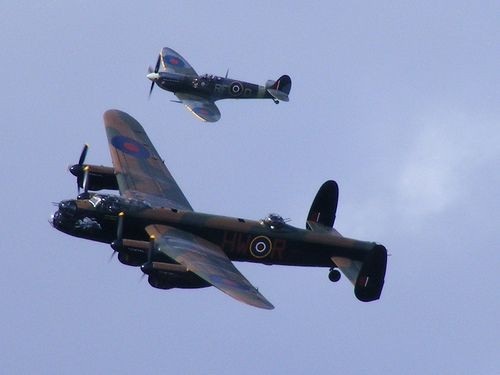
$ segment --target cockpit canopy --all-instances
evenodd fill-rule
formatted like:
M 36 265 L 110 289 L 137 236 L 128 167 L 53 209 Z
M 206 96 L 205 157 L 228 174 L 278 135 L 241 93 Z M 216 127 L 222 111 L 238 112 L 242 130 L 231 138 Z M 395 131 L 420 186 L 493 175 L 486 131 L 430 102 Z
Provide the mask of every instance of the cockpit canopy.
M 121 196 L 111 195 L 105 195 L 97 194 L 88 200 L 98 210 L 112 213 L 127 212 L 136 212 L 141 211 L 148 208 L 152 208 L 151 204 L 146 201 L 141 201 Z

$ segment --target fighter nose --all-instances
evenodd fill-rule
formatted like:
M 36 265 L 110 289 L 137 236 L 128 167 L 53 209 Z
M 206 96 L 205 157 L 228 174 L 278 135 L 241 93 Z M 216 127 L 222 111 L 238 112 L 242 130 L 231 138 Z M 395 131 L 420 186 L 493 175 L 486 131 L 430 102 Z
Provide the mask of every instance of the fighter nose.
M 147 78 L 154 82 L 159 79 L 159 74 L 157 73 L 152 72 L 152 73 L 147 74 Z

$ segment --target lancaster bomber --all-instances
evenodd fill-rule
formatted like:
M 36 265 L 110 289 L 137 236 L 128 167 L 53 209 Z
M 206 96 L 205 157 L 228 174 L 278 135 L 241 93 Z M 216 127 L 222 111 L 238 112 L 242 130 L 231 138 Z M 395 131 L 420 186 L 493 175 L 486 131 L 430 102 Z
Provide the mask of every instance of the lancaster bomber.
M 150 96 L 155 84 L 163 89 L 174 93 L 182 104 L 196 116 L 204 122 L 216 122 L 222 117 L 219 110 L 214 102 L 221 99 L 271 99 L 277 104 L 281 101 L 289 101 L 289 95 L 291 88 L 291 78 L 287 75 L 283 75 L 276 81 L 268 80 L 265 86 L 258 85 L 228 78 L 211 75 L 207 74 L 200 76 L 182 56 L 170 48 L 164 47 L 160 52 L 154 69 L 149 66 L 147 76 L 152 82 L 149 94 Z M 165 71 L 159 70 L 161 65 Z
M 232 261 L 252 262 L 273 265 L 324 267 L 328 269 L 330 281 L 339 281 L 342 272 L 354 286 L 354 294 L 361 301 L 367 302 L 380 299 L 386 271 L 387 249 L 380 244 L 346 238 L 333 228 L 338 203 L 338 184 L 331 180 L 322 185 L 313 201 L 304 230 L 291 226 L 278 214 L 271 214 L 262 220 L 256 221 L 195 212 L 170 173 L 141 125 L 129 115 L 117 110 L 109 110 L 103 116 L 113 167 L 106 167 L 84 164 L 89 146 L 85 145 L 79 160 L 70 170 L 77 178 L 78 189 L 83 188 L 77 199 L 62 200 L 51 219 L 52 225 L 58 230 L 73 236 L 109 244 L 118 255 L 119 261 L 126 265 L 138 267 L 147 275 L 150 286 L 162 289 L 215 287 L 239 301 L 264 309 L 275 308 L 236 268 Z M 95 193 L 100 189 L 119 190 L 119 195 Z

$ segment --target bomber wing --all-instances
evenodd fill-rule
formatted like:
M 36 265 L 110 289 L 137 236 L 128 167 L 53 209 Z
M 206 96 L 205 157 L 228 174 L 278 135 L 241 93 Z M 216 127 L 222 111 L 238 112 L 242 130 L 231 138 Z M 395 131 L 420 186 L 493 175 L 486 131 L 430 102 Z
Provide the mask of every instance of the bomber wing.
M 164 47 L 161 52 L 161 58 L 163 67 L 167 72 L 180 74 L 197 76 L 198 75 L 188 62 L 179 54 L 175 51 L 167 47 Z
M 189 110 L 197 117 L 206 122 L 215 122 L 219 120 L 221 116 L 220 112 L 214 102 L 202 97 L 194 95 L 188 94 L 178 93 L 174 93 L 182 102 L 186 107 Z
M 116 110 L 107 110 L 103 116 L 113 164 L 120 194 L 127 197 L 147 201 L 157 207 L 165 207 L 183 210 L 192 210 L 192 208 L 172 176 L 164 164 L 143 128 L 136 120 L 126 113 Z
M 145 228 L 149 235 L 155 237 L 155 246 L 157 250 L 162 252 L 201 278 L 237 300 L 253 306 L 265 309 L 273 309 L 274 307 L 237 269 L 220 247 L 195 235 L 169 226 L 153 224 Z

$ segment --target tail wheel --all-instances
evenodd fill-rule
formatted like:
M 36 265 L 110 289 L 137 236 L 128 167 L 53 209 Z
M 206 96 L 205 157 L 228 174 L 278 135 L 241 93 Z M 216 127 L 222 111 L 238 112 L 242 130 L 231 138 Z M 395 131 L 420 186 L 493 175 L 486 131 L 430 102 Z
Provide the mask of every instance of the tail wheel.
M 335 269 L 331 269 L 328 276 L 330 281 L 335 282 L 339 281 L 341 277 L 341 274 L 339 270 Z

